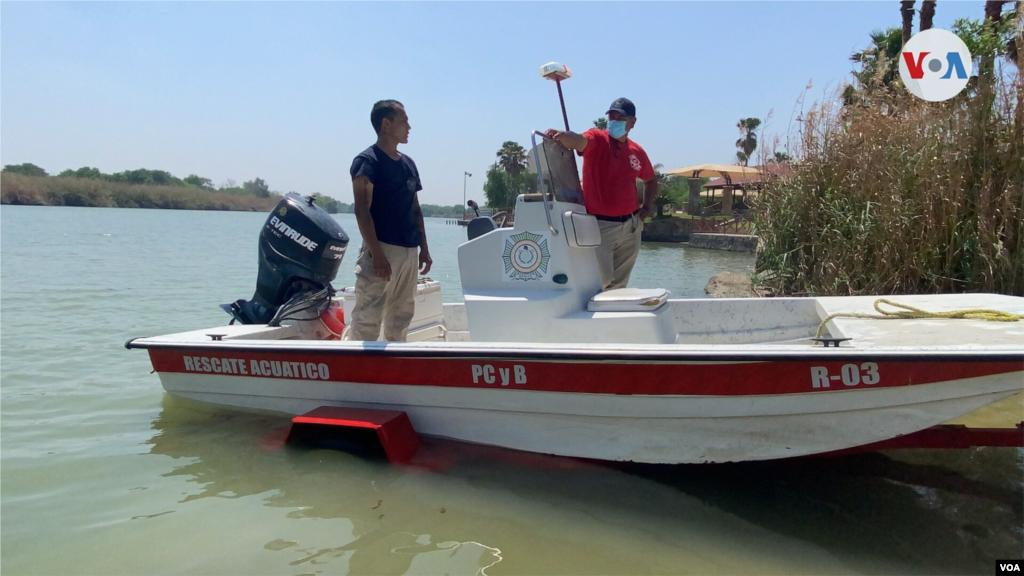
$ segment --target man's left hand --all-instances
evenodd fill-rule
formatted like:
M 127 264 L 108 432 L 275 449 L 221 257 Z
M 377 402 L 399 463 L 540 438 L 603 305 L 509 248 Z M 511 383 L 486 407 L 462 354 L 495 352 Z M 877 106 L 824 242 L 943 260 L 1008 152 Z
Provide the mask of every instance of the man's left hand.
M 646 220 L 653 212 L 653 206 L 648 204 L 644 204 L 639 210 L 638 215 L 641 221 Z
M 422 248 L 419 253 L 419 273 L 422 275 L 426 275 L 430 270 L 433 262 L 428 250 Z

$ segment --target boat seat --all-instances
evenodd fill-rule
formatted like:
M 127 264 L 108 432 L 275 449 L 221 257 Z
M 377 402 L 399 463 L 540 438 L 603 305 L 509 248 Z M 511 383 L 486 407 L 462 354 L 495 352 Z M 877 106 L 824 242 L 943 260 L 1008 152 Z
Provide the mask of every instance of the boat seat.
M 478 237 L 497 229 L 498 228 L 496 223 L 491 217 L 485 216 L 478 216 L 468 222 L 467 231 L 468 240 L 472 240 Z
M 654 289 L 623 288 L 601 292 L 595 296 L 588 302 L 588 310 L 592 312 L 626 312 L 649 311 L 657 310 L 667 302 L 669 291 L 660 288 Z

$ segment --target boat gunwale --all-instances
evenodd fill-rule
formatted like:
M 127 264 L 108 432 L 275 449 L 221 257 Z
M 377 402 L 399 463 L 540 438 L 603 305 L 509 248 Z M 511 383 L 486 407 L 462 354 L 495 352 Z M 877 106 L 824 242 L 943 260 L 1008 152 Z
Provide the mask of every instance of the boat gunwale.
M 813 351 L 780 349 L 775 345 L 767 345 L 757 353 L 750 350 L 663 349 L 679 345 L 640 345 L 634 350 L 583 347 L 577 343 L 556 346 L 527 343 L 477 343 L 466 342 L 410 343 L 377 342 L 341 343 L 336 341 L 326 344 L 316 341 L 289 341 L 294 345 L 281 345 L 279 341 L 241 339 L 204 342 L 149 341 L 145 338 L 133 338 L 125 343 L 126 349 L 167 350 L 223 350 L 276 353 L 358 355 L 421 358 L 488 358 L 531 361 L 587 361 L 702 362 L 837 361 L 883 359 L 890 361 L 945 361 L 1020 362 L 1024 372 L 1024 350 L 995 350 L 938 348 L 929 350 L 885 348 L 819 347 Z M 497 347 L 509 344 L 520 346 L 516 348 Z M 746 347 L 750 345 L 720 345 Z

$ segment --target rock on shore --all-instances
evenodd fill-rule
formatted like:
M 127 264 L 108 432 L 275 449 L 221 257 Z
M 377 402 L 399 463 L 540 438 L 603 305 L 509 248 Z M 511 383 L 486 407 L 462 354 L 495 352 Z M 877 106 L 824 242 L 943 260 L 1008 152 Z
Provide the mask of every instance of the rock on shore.
M 748 275 L 729 272 L 724 272 L 715 275 L 708 281 L 705 287 L 705 293 L 714 298 L 729 298 L 758 297 L 752 286 L 751 280 Z

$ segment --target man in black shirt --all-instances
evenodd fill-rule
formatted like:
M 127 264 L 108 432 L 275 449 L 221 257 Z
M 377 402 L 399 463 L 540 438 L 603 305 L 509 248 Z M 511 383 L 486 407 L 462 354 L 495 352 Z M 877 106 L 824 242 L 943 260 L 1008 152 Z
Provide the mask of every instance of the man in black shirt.
M 383 321 L 385 341 L 404 341 L 414 313 L 414 302 L 418 267 L 421 274 L 428 273 L 432 264 L 427 244 L 422 213 L 416 193 L 422 188 L 417 168 L 412 159 L 398 151 L 398 145 L 407 143 L 410 126 L 404 106 L 394 99 L 376 102 L 371 113 L 371 122 L 378 136 L 375 144 L 356 156 L 351 167 L 356 218 L 363 241 L 356 264 L 356 302 L 345 338 L 349 340 L 378 340 Z

